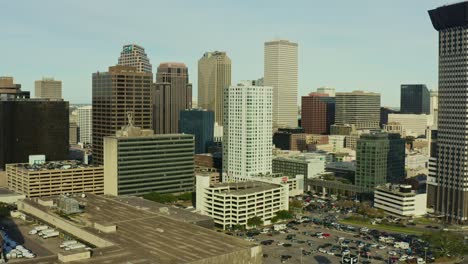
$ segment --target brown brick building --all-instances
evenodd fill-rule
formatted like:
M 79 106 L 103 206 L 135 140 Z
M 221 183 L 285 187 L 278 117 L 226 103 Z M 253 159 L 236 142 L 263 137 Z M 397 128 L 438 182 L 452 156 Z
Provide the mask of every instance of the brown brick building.
M 307 96 L 302 96 L 301 123 L 303 129 L 305 133 L 310 134 L 330 134 L 330 126 L 334 124 L 335 108 L 335 100 L 333 97 L 329 97 L 328 94 L 316 93 L 311 93 Z

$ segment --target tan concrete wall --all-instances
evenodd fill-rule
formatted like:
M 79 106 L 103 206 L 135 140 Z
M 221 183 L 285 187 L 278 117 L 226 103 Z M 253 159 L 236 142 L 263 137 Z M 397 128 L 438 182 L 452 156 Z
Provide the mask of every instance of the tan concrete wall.
M 226 254 L 204 259 L 197 261 L 189 263 L 191 264 L 221 264 L 219 263 L 226 264 L 262 264 L 263 260 L 262 247 L 260 246 L 252 246 L 251 248 L 247 248 L 243 250 L 238 251 Z
M 112 195 L 117 196 L 118 194 L 117 165 L 117 148 L 118 140 L 115 138 L 105 137 L 104 140 L 104 194 Z
M 0 187 L 6 187 L 7 185 L 6 171 L 0 171 Z
M 58 259 L 62 262 L 68 262 L 81 260 L 88 259 L 91 257 L 90 251 L 86 251 L 88 250 L 80 252 L 79 252 L 72 254 L 66 254 L 58 253 Z
M 114 245 L 112 242 L 103 239 L 95 235 L 80 228 L 75 226 L 67 221 L 53 215 L 47 213 L 35 207 L 34 207 L 23 201 L 19 201 L 18 204 L 18 209 L 23 212 L 33 216 L 56 227 L 57 228 L 65 231 L 71 235 L 76 237 L 79 239 L 84 241 L 97 247 L 108 247 Z

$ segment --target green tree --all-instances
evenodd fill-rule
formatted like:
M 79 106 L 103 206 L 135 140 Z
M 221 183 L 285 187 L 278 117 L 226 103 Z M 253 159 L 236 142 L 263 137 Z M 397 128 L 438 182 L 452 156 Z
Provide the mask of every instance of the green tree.
M 184 193 L 177 196 L 177 199 L 183 201 L 191 201 L 193 196 L 193 193 L 191 192 L 186 192 L 188 193 Z
M 156 202 L 163 203 L 173 203 L 177 201 L 177 197 L 171 194 L 162 194 L 155 192 L 150 192 L 152 193 L 145 194 L 144 193 L 143 198 L 149 200 Z
M 464 242 L 464 236 L 461 234 L 452 232 L 441 231 L 437 232 L 426 233 L 423 238 L 429 243 L 430 247 L 437 257 L 450 256 L 454 257 L 459 257 L 468 254 L 468 246 Z
M 260 217 L 256 216 L 253 217 L 247 220 L 247 225 L 251 227 L 256 227 L 261 226 L 263 225 L 263 221 Z
M 292 210 L 293 208 L 302 210 L 303 206 L 303 205 L 302 201 L 294 200 L 295 201 L 291 201 L 289 204 L 289 206 Z
M 289 211 L 285 210 L 281 210 L 277 212 L 276 211 L 276 216 L 274 217 L 277 217 L 277 220 L 284 220 L 293 218 L 293 216 Z

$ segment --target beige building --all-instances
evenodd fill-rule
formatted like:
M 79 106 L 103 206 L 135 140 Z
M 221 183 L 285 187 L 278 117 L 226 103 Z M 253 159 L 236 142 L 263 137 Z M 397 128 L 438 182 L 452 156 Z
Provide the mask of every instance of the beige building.
M 249 219 L 253 217 L 260 217 L 263 221 L 265 225 L 271 224 L 271 220 L 279 210 L 288 210 L 289 206 L 289 189 L 288 184 L 276 184 L 256 181 L 234 182 L 228 183 L 210 184 L 210 176 L 197 176 L 196 177 L 196 210 L 202 214 L 210 216 L 214 219 L 215 224 L 225 229 L 239 225 L 246 227 Z
M 180 112 L 183 110 L 192 108 L 192 85 L 189 81 L 188 69 L 184 63 L 174 62 L 166 62 L 159 65 L 156 75 L 156 82 L 154 86 L 153 97 L 153 130 L 158 134 L 162 134 L 179 133 L 179 124 Z
M 152 84 L 153 77 L 152 73 L 142 72 L 138 72 L 135 67 L 118 65 L 109 68 L 108 72 L 98 72 L 93 74 L 92 81 L 93 88 L 92 95 L 92 132 L 93 154 L 93 163 L 98 164 L 103 164 L 103 137 L 115 135 L 116 131 L 127 124 L 126 112 L 132 112 L 134 124 L 145 129 L 151 129 L 153 120 L 152 115 Z
M 120 56 L 118 60 L 118 65 L 129 66 L 135 67 L 139 72 L 147 72 L 152 73 L 152 66 L 148 57 L 143 47 L 135 44 L 129 44 L 124 46 Z
M 69 125 L 69 142 L 71 145 L 75 145 L 78 144 L 78 139 L 79 141 L 78 135 L 79 137 L 79 132 L 77 123 L 73 122 L 70 122 Z
M 225 52 L 213 51 L 215 52 L 206 52 L 198 62 L 198 104 L 201 108 L 213 111 L 215 114 L 215 122 L 222 126 L 223 118 L 223 90 L 231 85 L 231 59 L 227 56 Z
M 380 120 L 380 103 L 381 97 L 379 93 L 360 91 L 355 91 L 351 92 L 337 92 L 335 98 L 336 102 L 335 107 L 335 124 L 340 125 L 355 125 L 356 129 L 372 129 L 379 128 Z
M 53 161 L 40 164 L 32 164 L 26 163 L 10 164 L 6 164 L 7 184 L 8 189 L 15 192 L 26 195 L 27 198 L 37 197 L 58 195 L 70 193 L 84 193 L 103 194 L 104 188 L 104 168 L 100 166 L 85 165 L 77 161 Z
M 44 79 L 35 81 L 35 97 L 37 98 L 58 99 L 62 99 L 62 82 L 58 80 L 54 80 L 54 78 L 42 78 Z
M 298 126 L 298 108 L 297 104 L 298 90 L 298 44 L 285 40 L 275 40 L 271 41 L 265 42 L 264 51 L 264 81 L 263 85 L 273 87 L 273 127 L 290 127 L 294 128 Z

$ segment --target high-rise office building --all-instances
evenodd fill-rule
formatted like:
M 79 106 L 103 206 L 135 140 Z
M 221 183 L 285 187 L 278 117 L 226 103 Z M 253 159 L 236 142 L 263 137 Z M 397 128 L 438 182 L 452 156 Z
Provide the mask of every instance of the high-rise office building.
M 78 108 L 77 109 L 77 122 L 79 129 L 79 142 L 86 144 L 91 144 L 92 142 L 92 106 L 83 106 Z
M 328 94 L 311 93 L 307 96 L 302 96 L 301 113 L 301 124 L 303 129 L 305 133 L 310 134 L 330 134 L 330 128 L 335 122 L 335 101 L 333 97 L 328 96 Z
M 152 73 L 152 66 L 148 57 L 143 47 L 135 44 L 129 44 L 124 46 L 120 56 L 118 60 L 118 65 L 129 66 L 135 67 L 138 72 L 147 72 Z
M 203 153 L 207 153 L 208 147 L 214 144 L 214 112 L 198 108 L 195 109 L 188 109 L 181 111 L 180 115 L 179 126 L 180 133 L 189 134 L 194 135 L 195 139 L 195 153 L 198 154 Z
M 69 144 L 72 145 L 76 145 L 79 141 L 79 128 L 76 122 L 69 122 Z
M 376 133 L 372 134 L 364 134 L 357 140 L 356 157 L 356 165 L 355 184 L 360 187 L 361 187 L 364 192 L 368 192 L 377 186 L 382 185 L 388 182 L 401 182 L 405 177 L 405 142 L 398 134 Z
M 359 91 L 354 91 L 352 92 L 342 92 L 336 93 L 335 100 L 336 100 L 335 109 L 335 123 L 339 125 L 350 124 L 356 126 L 356 129 L 368 129 L 379 128 L 380 118 L 380 94 L 376 93 Z
M 98 72 L 93 74 L 92 81 L 92 126 L 93 132 L 92 136 L 93 150 L 93 162 L 96 164 L 103 164 L 103 137 L 112 135 L 123 126 L 127 124 L 126 112 L 132 112 L 134 117 L 134 124 L 143 128 L 148 129 L 152 128 L 152 102 L 151 94 L 153 74 L 145 72 L 138 72 L 135 67 L 118 65 L 109 68 L 108 72 Z
M 395 114 L 399 113 L 399 111 L 391 108 L 389 107 L 381 107 L 380 110 L 380 128 L 383 128 L 384 126 L 384 125 L 388 124 L 389 120 L 389 114 Z
M 270 173 L 272 169 L 272 110 L 273 88 L 265 86 L 254 86 L 250 81 L 245 81 L 235 86 L 227 87 L 224 92 L 223 149 L 223 181 L 228 177 L 241 180 L 260 173 Z
M 0 99 L 15 98 L 30 98 L 30 92 L 28 91 L 21 91 L 21 85 L 19 84 L 15 84 L 14 81 L 13 77 L 0 76 Z
M 178 129 L 180 114 L 181 111 L 192 107 L 192 85 L 189 80 L 188 70 L 184 63 L 170 62 L 159 64 L 159 66 L 156 74 L 156 81 L 153 93 L 153 128 L 156 134 L 178 133 L 179 129 Z
M 430 94 L 428 89 L 427 89 L 426 85 L 422 84 L 402 84 L 401 89 L 400 112 L 403 114 L 430 114 Z
M 54 78 L 42 78 L 44 79 L 35 81 L 35 98 L 56 99 L 62 99 L 62 82 L 58 80 L 54 80 Z
M 430 93 L 430 113 L 433 117 L 433 128 L 437 129 L 438 117 L 438 91 L 436 90 L 431 90 Z
M 317 89 L 317 93 L 322 94 L 326 94 L 330 97 L 335 97 L 335 88 L 329 87 L 320 87 L 318 88 Z
M 6 164 L 27 162 L 29 155 L 41 154 L 46 156 L 46 160 L 63 160 L 67 158 L 69 146 L 69 106 L 68 102 L 60 100 L 40 99 L 0 99 L 0 170 L 4 168 Z
M 468 97 L 468 86 L 467 81 L 468 71 L 466 67 L 468 60 L 468 47 L 466 43 L 466 37 L 468 33 L 468 22 L 466 18 L 468 14 L 468 3 L 467 1 L 441 7 L 428 11 L 434 28 L 439 32 L 439 83 L 438 87 L 439 95 L 438 129 L 437 142 L 438 148 L 436 181 L 437 187 L 435 213 L 449 220 L 465 223 L 468 219 L 468 190 L 467 186 L 468 178 L 468 155 L 466 151 L 468 147 L 467 129 L 468 115 L 466 97 Z
M 264 47 L 264 85 L 267 86 L 273 87 L 273 125 L 275 128 L 282 127 L 291 127 L 293 128 L 298 126 L 297 116 L 298 112 L 297 106 L 298 86 L 298 44 L 285 40 L 276 40 L 265 42 Z
M 223 116 L 223 90 L 231 85 L 231 60 L 225 52 L 213 51 L 215 52 L 206 52 L 198 62 L 198 107 L 212 111 L 213 111 L 215 116 L 215 122 L 222 126 Z
M 151 192 L 166 193 L 174 193 L 191 192 L 194 188 L 194 136 L 185 134 L 154 134 L 152 129 L 143 129 L 133 126 L 131 120 L 128 125 L 124 127 L 113 136 L 104 137 L 104 193 L 112 195 L 140 195 Z

